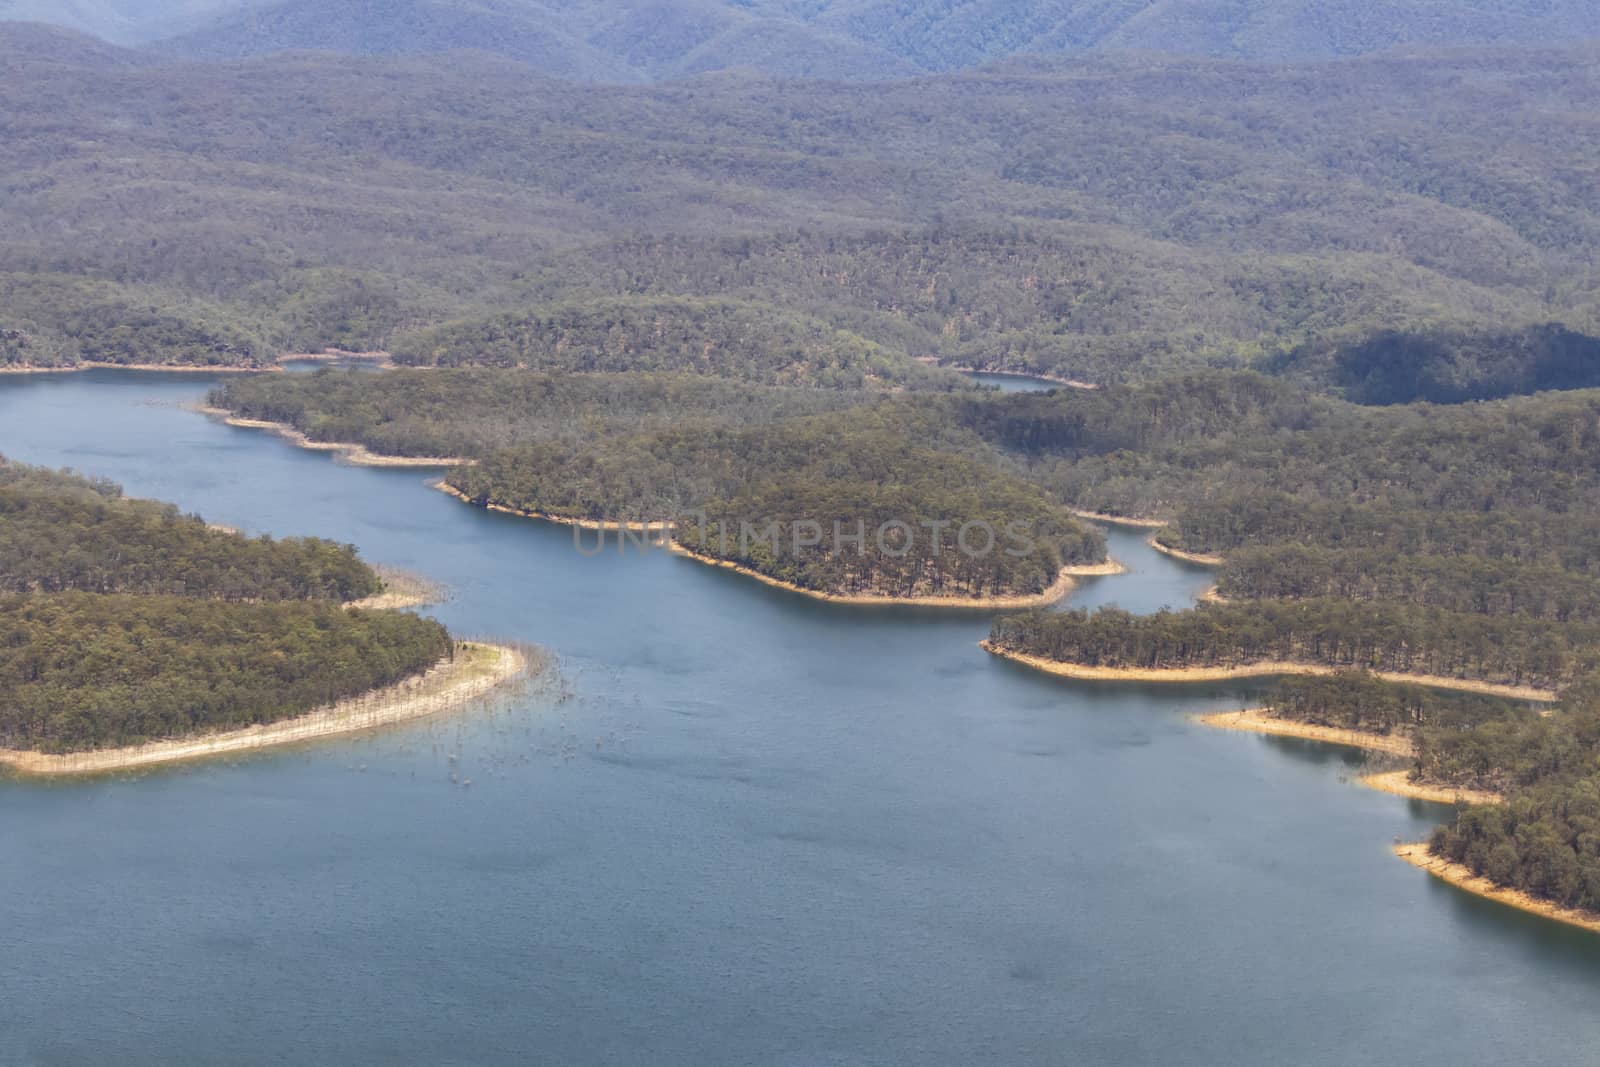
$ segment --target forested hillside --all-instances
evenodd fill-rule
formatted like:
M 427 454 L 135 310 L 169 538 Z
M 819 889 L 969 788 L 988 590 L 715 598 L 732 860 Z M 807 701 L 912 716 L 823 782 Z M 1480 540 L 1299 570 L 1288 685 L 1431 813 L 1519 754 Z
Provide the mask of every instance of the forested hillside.
M 58 592 L 73 590 L 97 593 L 175 594 L 226 600 L 357 600 L 377 594 L 383 586 L 378 575 L 358 558 L 352 548 L 313 538 L 249 538 L 213 527 L 164 503 L 126 498 L 114 484 L 7 462 L 0 456 L 0 592 Z
M 770 305 L 690 298 L 636 299 L 557 305 L 541 313 L 501 315 L 459 322 L 399 336 L 392 345 L 395 362 L 420 366 L 488 366 L 585 373 L 638 371 L 692 373 L 765 384 L 838 388 L 957 388 L 965 383 L 955 374 L 918 363 L 898 349 L 888 348 L 818 320 L 777 312 Z
M 200 599 L 73 594 L 0 596 L 0 707 L 0 747 L 60 753 L 129 745 L 281 720 L 416 675 L 452 653 L 451 641 L 441 624 L 404 613 L 347 611 L 326 603 L 230 604 Z
M 212 527 L 167 505 L 125 498 L 114 484 L 0 461 L 0 748 L 59 753 L 142 743 L 276 721 L 416 675 L 452 654 L 452 641 L 442 625 L 410 614 L 345 609 L 341 602 L 378 592 L 382 582 L 349 548 L 314 539 L 251 539 Z
M 1271 60 L 1343 56 L 1403 45 L 1476 42 L 1557 41 L 1600 35 L 1600 15 L 1580 0 L 1125 0 L 1041 0 L 1027 4 L 994 0 L 582 0 L 357 0 L 333 4 L 296 0 L 188 0 L 160 5 L 144 0 L 3 0 L 0 17 L 50 21 L 120 41 L 163 39 L 158 47 L 204 57 L 254 55 L 289 49 L 319 48 L 360 55 L 484 48 L 532 64 L 544 72 L 601 81 L 627 81 L 745 68 L 769 75 L 873 79 L 970 67 L 1017 54 L 1045 55 L 1089 51 L 1143 50 Z
M 754 338 L 768 367 L 793 348 L 839 365 L 903 366 L 913 356 L 1104 383 L 1148 378 L 1181 367 L 1245 364 L 1302 346 L 1358 344 L 1382 331 L 1469 334 L 1559 325 L 1592 336 L 1598 331 L 1593 261 L 1599 234 L 1588 118 L 1600 105 L 1600 70 L 1591 47 L 1370 58 L 1296 68 L 1201 60 L 1031 59 L 984 71 L 875 86 L 721 78 L 599 91 L 546 79 L 487 55 L 342 59 L 301 55 L 223 64 L 193 64 L 108 48 L 56 30 L 0 28 L 0 133 L 0 359 L 36 366 L 99 360 L 257 364 L 285 351 L 403 347 L 446 362 L 504 359 L 507 324 L 566 322 L 575 309 L 692 300 L 739 307 L 743 323 L 667 321 L 681 353 Z M 636 333 L 607 353 L 581 321 L 571 365 L 632 363 Z

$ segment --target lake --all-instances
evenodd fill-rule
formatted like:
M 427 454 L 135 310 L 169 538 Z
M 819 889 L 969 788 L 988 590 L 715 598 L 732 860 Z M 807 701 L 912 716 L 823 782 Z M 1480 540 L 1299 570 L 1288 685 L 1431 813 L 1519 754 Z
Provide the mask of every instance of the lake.
M 1600 1045 L 1600 939 L 1461 894 L 1391 856 L 1393 840 L 1421 838 L 1448 810 L 1358 788 L 1348 749 L 1202 729 L 1188 714 L 1247 702 L 1247 687 L 1083 684 L 1040 675 L 983 654 L 987 615 L 821 604 L 664 553 L 580 556 L 568 530 L 469 508 L 429 488 L 425 471 L 356 468 L 184 410 L 209 388 L 202 377 L 102 372 L 0 378 L 0 451 L 23 462 L 73 467 L 254 533 L 321 535 L 357 545 L 370 561 L 421 571 L 454 591 L 434 612 L 459 634 L 539 643 L 556 654 L 555 670 L 524 693 L 474 712 L 332 743 L 127 777 L 42 785 L 0 779 L 0 1064 L 950 1064 L 1288 1064 L 1582 1062 Z M 1147 549 L 1136 531 L 1110 530 L 1111 551 L 1132 573 L 1084 581 L 1070 603 L 1148 611 L 1190 603 L 1209 576 Z

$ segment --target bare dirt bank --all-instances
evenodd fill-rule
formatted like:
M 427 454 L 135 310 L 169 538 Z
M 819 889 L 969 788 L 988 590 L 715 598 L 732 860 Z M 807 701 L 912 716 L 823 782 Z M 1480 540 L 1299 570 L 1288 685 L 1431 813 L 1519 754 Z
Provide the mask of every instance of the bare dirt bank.
M 1105 524 L 1144 529 L 1159 529 L 1169 525 L 1164 521 L 1158 520 L 1126 517 L 1076 509 L 1072 509 L 1072 513 L 1079 518 Z
M 1445 804 L 1491 805 L 1501 803 L 1505 800 L 1500 794 L 1488 791 L 1432 785 L 1411 781 L 1408 772 L 1400 770 L 1365 775 L 1360 780 L 1362 785 L 1375 790 L 1407 798 Z
M 482 506 L 491 511 L 587 530 L 602 531 L 622 531 L 658 534 L 666 534 L 675 528 L 675 524 L 666 520 L 642 522 L 611 520 L 587 520 L 516 508 L 496 503 L 490 502 Z M 443 481 L 432 483 L 434 488 L 463 502 L 477 506 L 471 497 Z
M 933 596 L 905 597 L 833 594 L 804 588 L 772 577 L 730 561 L 695 552 L 674 542 L 668 547 L 673 553 L 707 565 L 729 570 L 767 585 L 830 603 L 865 606 L 878 605 L 900 605 L 977 610 L 1025 608 L 1048 606 L 1066 596 L 1075 586 L 1072 568 L 1063 569 L 1051 586 L 1039 594 L 972 598 Z M 1118 572 L 1103 570 L 1093 570 L 1097 574 Z
M 23 775 L 46 777 L 98 774 L 235 754 L 357 732 L 459 710 L 529 671 L 530 655 L 511 647 L 461 642 L 454 657 L 440 662 L 421 676 L 281 722 L 206 735 L 82 753 L 55 755 L 0 749 L 0 763 Z
M 1413 742 L 1404 736 L 1321 726 L 1273 717 L 1260 709 L 1194 715 L 1193 720 L 1208 727 L 1269 735 L 1293 737 L 1348 746 L 1408 759 L 1415 757 Z M 1411 781 L 1409 771 L 1402 769 L 1364 775 L 1359 784 L 1375 790 L 1409 798 L 1445 804 L 1462 803 L 1476 805 L 1501 803 L 1503 799 L 1498 793 Z
M 1437 878 L 1469 893 L 1548 919 L 1600 933 L 1600 914 L 1561 906 L 1535 897 L 1516 889 L 1498 886 L 1488 879 L 1474 873 L 1470 868 L 1430 854 L 1425 843 L 1396 844 L 1393 850 L 1397 856 Z
M 1219 681 L 1290 675 L 1329 675 L 1339 673 L 1337 668 L 1322 665 L 1275 661 L 1269 661 L 1226 667 L 1157 668 L 1150 669 L 1089 666 L 1057 661 L 1002 649 L 985 640 L 979 643 L 990 653 L 1059 676 L 1083 680 L 1179 683 Z M 1546 703 L 1556 701 L 1555 692 L 1527 686 L 1483 682 L 1442 676 L 1374 671 L 1373 675 L 1383 680 Z
M 76 373 L 100 369 L 157 372 L 206 374 L 252 374 L 281 372 L 283 368 L 273 365 L 249 366 L 224 366 L 138 363 L 128 364 L 97 362 L 82 362 L 66 366 L 10 366 L 0 367 L 0 375 L 28 374 Z
M 471 465 L 475 460 L 459 457 L 406 457 L 385 455 L 372 452 L 361 444 L 312 441 L 303 433 L 286 424 L 239 417 L 224 409 L 200 407 L 199 412 L 219 419 L 227 425 L 239 428 L 264 430 L 275 434 L 304 449 L 337 453 L 340 460 L 356 465 L 375 467 L 453 467 Z
M 376 595 L 345 603 L 345 607 L 371 611 L 388 610 L 402 610 L 440 603 L 448 597 L 448 591 L 445 586 L 410 572 L 379 565 L 374 567 L 384 583 L 384 590 Z
M 1196 715 L 1194 721 L 1213 728 L 1299 738 L 1352 746 L 1406 758 L 1414 757 L 1414 749 L 1410 740 L 1402 736 L 1321 726 L 1273 717 L 1260 709 Z
M 1151 537 L 1147 543 L 1155 550 L 1170 557 L 1194 564 L 1206 566 L 1222 566 L 1225 562 L 1224 557 L 1214 554 L 1187 552 L 1161 544 L 1155 537 Z

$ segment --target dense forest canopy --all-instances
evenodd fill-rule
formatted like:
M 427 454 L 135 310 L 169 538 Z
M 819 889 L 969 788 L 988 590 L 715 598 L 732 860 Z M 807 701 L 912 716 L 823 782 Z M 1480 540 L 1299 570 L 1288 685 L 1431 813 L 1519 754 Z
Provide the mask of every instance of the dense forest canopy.
M 721 77 L 596 92 L 481 55 L 342 59 L 305 55 L 201 65 L 113 48 L 36 26 L 0 27 L 3 189 L 0 205 L 0 359 L 42 366 L 80 361 L 260 363 L 282 351 L 403 347 L 425 362 L 499 361 L 566 342 L 554 366 L 669 367 L 639 346 L 639 300 L 656 306 L 679 359 L 709 344 L 708 363 L 750 342 L 772 381 L 785 351 L 849 383 L 858 369 L 893 381 L 913 356 L 1103 383 L 1146 379 L 1177 368 L 1244 365 L 1306 344 L 1356 344 L 1383 331 L 1505 332 L 1557 323 L 1579 334 L 1596 334 L 1594 157 L 1587 123 L 1600 101 L 1595 53 L 1587 46 L 1368 58 L 1299 67 L 1120 56 L 1026 62 L 877 86 Z M 624 320 L 607 347 L 585 309 L 599 306 Z
M 314 538 L 250 538 L 214 527 L 167 504 L 124 497 L 115 484 L 8 462 L 0 456 L 0 592 L 83 592 L 187 595 L 225 600 L 357 600 L 377 594 L 383 586 L 379 576 L 357 557 L 353 548 Z
M 135 744 L 275 721 L 415 675 L 452 654 L 452 641 L 442 625 L 410 614 L 345 609 L 343 602 L 378 593 L 382 581 L 349 547 L 317 539 L 249 538 L 213 527 L 166 504 L 127 498 L 110 482 L 0 460 L 0 748 L 63 752 Z
M 439 623 L 405 613 L 349 611 L 328 603 L 233 604 L 194 598 L 69 594 L 0 595 L 0 747 L 60 752 L 129 745 L 281 720 L 415 675 L 453 653 L 449 635 Z

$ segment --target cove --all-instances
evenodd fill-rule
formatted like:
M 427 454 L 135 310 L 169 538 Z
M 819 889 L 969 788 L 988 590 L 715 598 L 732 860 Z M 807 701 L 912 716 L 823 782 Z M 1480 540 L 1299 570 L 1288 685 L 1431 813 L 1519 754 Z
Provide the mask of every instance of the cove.
M 1248 684 L 1147 687 L 1062 681 L 993 659 L 978 647 L 987 615 L 820 604 L 664 553 L 579 555 L 570 530 L 467 507 L 428 488 L 426 472 L 353 467 L 184 410 L 209 388 L 203 377 L 98 371 L 0 380 L 0 451 L 21 461 L 73 467 L 253 533 L 322 535 L 358 545 L 367 559 L 434 577 L 453 595 L 432 611 L 461 635 L 538 643 L 557 655 L 556 677 L 507 705 L 318 746 L 85 783 L 0 784 L 0 1064 L 540 1063 L 565 1064 L 1272 1064 L 1576 1062 L 1599 1040 L 1600 940 L 1460 893 L 1393 858 L 1392 841 L 1420 839 L 1448 810 L 1355 787 L 1361 760 L 1342 747 L 1205 730 L 1187 715 L 1246 703 Z M 1187 603 L 1210 583 L 1209 572 L 1149 551 L 1139 530 L 1109 529 L 1111 551 L 1130 573 L 1082 580 L 1069 605 L 1116 603 L 1138 612 Z

